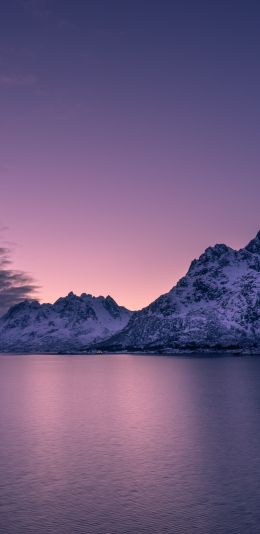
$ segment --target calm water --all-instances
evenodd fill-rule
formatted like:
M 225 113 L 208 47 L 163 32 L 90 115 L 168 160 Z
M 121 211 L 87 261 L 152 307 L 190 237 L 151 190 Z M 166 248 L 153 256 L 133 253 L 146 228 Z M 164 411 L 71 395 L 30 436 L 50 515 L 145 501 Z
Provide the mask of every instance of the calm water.
M 145 356 L 13 356 L 1 355 L 0 362 L 0 534 L 142 534 L 206 533 L 245 534 L 260 533 L 260 358 L 186 358 Z

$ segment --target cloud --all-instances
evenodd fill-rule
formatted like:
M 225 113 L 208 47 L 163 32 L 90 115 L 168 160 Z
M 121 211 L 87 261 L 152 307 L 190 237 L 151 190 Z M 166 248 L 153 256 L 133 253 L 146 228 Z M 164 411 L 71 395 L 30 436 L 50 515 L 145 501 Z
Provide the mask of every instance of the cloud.
M 14 270 L 11 268 L 10 253 L 10 249 L 4 247 L 0 247 L 0 317 L 12 306 L 26 299 L 32 299 L 34 296 L 38 286 L 36 286 L 32 277 L 21 271 Z
M 30 74 L 25 75 L 23 74 L 1 74 L 0 77 L 0 86 L 14 86 L 12 87 L 19 86 L 25 86 L 32 85 L 36 83 L 36 78 L 34 75 Z

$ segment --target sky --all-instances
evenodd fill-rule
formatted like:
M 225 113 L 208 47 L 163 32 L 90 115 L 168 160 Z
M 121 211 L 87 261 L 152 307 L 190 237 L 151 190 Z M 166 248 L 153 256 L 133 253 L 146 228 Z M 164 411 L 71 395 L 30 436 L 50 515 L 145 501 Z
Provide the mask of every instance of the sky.
M 260 3 L 253 0 L 198 1 L 189 0 L 2 0 L 0 6 L 0 218 L 2 245 L 11 248 L 14 269 L 27 273 L 39 287 L 38 298 L 45 302 L 52 302 L 70 291 L 112 296 L 118 303 L 133 309 L 141 308 L 172 288 L 187 270 L 192 259 L 199 256 L 207 246 L 223 242 L 235 248 L 243 247 L 259 231 L 260 169 L 259 135 L 260 131 Z

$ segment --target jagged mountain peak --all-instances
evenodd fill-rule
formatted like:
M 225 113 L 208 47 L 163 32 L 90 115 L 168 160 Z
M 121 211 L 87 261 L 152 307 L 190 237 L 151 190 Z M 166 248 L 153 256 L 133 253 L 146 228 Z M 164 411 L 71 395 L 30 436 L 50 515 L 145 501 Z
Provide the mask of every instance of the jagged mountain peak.
M 114 304 L 116 304 L 116 301 L 109 295 L 108 295 L 104 298 L 109 302 L 110 302 Z
M 128 324 L 124 330 L 111 338 L 110 343 L 111 350 L 160 350 L 164 351 L 207 350 L 241 349 L 260 350 L 260 264 L 258 254 L 258 247 L 260 240 L 260 232 L 256 238 L 244 249 L 237 251 L 224 244 L 218 244 L 212 247 L 208 247 L 200 257 L 192 262 L 187 274 L 167 293 L 159 298 L 142 310 L 133 314 Z M 109 343 L 105 348 L 109 349 Z
M 260 254 L 260 230 L 259 230 L 254 239 L 251 240 L 245 248 L 245 250 L 246 250 L 254 254 Z
M 200 257 L 206 256 L 207 257 L 210 259 L 213 257 L 219 257 L 224 254 L 233 250 L 232 248 L 223 243 L 218 243 L 213 246 L 211 246 L 207 247 L 205 251 Z
M 82 293 L 80 296 L 76 294 L 72 291 L 70 291 L 66 296 L 60 297 L 56 300 L 54 304 L 55 304 L 62 301 L 79 301 L 88 296 L 88 297 L 95 298 L 91 296 L 93 295 L 87 295 L 86 293 Z
M 0 350 L 25 351 L 45 351 L 76 350 L 81 349 L 96 341 L 107 338 L 116 332 L 123 329 L 129 320 L 132 312 L 117 304 L 112 297 L 96 297 L 86 294 L 78 296 L 71 291 L 67 296 L 59 298 L 54 304 L 41 304 L 37 301 L 25 301 L 14 306 L 0 319 Z
M 4 314 L 4 317 L 8 317 L 16 313 L 24 313 L 25 311 L 29 311 L 33 309 L 38 309 L 41 305 L 38 300 L 34 299 L 27 299 L 25 300 L 20 302 L 10 307 L 8 311 Z
M 68 297 L 64 297 L 67 298 L 71 299 L 78 298 L 78 296 L 72 291 L 70 291 L 67 296 Z
M 230 349 L 260 351 L 260 231 L 246 247 L 236 251 L 223 243 L 207 248 L 199 258 L 193 261 L 186 275 L 167 293 L 158 298 L 148 306 L 137 312 L 131 312 L 118 304 L 110 295 L 97 297 L 84 293 L 78 296 L 71 292 L 66 296 L 59 299 L 53 304 L 41 304 L 35 300 L 28 300 L 14 306 L 0 320 L 0 350 L 53 351 L 90 349 L 94 347 L 109 350 L 155 350 L 170 351 Z
M 209 264 L 218 263 L 221 258 L 228 258 L 226 257 L 232 255 L 236 252 L 231 248 L 224 244 L 216 244 L 216 245 L 208 247 L 205 250 L 200 256 L 192 261 L 189 268 L 188 273 L 192 272 L 200 268 Z

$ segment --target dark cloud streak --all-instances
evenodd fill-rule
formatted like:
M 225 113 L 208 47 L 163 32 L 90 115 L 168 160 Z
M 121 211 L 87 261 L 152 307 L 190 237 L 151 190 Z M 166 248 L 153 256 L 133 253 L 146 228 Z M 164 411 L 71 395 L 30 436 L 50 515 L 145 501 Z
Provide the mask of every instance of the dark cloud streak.
M 35 284 L 31 276 L 21 271 L 13 270 L 11 267 L 10 253 L 11 253 L 10 249 L 5 247 L 0 247 L 0 317 L 12 306 L 26 299 L 34 298 L 35 293 L 38 288 Z

